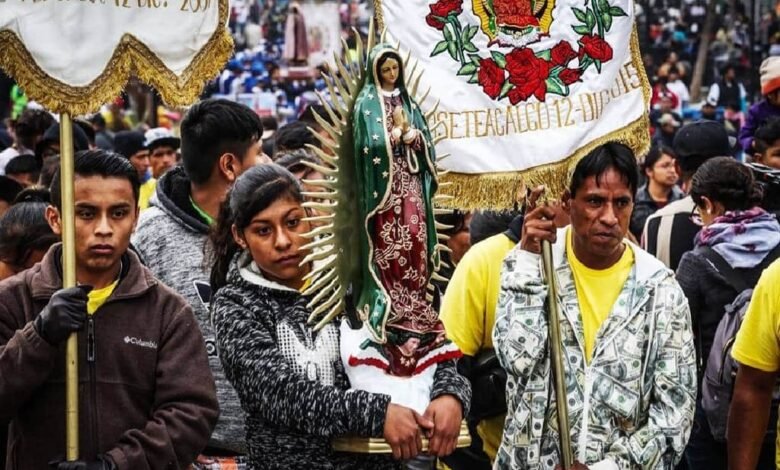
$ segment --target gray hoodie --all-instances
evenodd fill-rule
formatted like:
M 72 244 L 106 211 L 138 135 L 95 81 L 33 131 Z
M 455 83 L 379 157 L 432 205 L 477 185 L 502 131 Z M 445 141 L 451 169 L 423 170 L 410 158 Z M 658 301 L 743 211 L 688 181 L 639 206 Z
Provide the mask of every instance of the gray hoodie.
M 142 212 L 132 243 L 148 267 L 156 277 L 180 294 L 189 302 L 198 320 L 205 339 L 211 369 L 215 379 L 220 410 L 219 420 L 209 442 L 209 447 L 235 453 L 246 453 L 245 417 L 235 390 L 227 379 L 217 353 L 214 331 L 210 320 L 209 307 L 211 292 L 209 281 L 210 267 L 204 262 L 204 246 L 207 240 L 209 227 L 193 207 L 190 198 L 190 181 L 182 167 L 176 167 L 164 175 L 159 181 L 149 209 Z

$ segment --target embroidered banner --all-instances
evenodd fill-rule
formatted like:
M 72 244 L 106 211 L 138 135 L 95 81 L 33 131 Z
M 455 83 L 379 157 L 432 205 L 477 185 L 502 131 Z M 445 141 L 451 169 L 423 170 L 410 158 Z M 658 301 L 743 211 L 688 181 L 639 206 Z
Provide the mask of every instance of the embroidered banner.
M 205 82 L 217 75 L 233 50 L 232 40 L 226 26 L 228 15 L 228 0 L 0 0 L 0 66 L 17 79 L 28 96 L 54 111 L 81 114 L 93 111 L 119 93 L 131 74 L 155 87 L 169 105 L 188 105 L 197 99 Z
M 437 153 L 451 155 L 440 164 L 450 172 L 441 179 L 455 183 L 447 189 L 456 208 L 511 207 L 523 185 L 547 184 L 553 194 L 562 193 L 571 167 L 591 149 L 609 140 L 625 143 L 641 155 L 649 148 L 648 113 L 650 89 L 642 64 L 634 22 L 634 8 L 632 0 L 430 0 L 411 2 L 404 0 L 375 0 L 378 21 L 392 43 L 400 41 L 401 50 L 408 51 L 424 71 L 419 90 L 431 92 L 421 106 L 427 112 L 439 101 L 438 109 L 429 119 L 437 137 L 444 138 L 437 146 Z

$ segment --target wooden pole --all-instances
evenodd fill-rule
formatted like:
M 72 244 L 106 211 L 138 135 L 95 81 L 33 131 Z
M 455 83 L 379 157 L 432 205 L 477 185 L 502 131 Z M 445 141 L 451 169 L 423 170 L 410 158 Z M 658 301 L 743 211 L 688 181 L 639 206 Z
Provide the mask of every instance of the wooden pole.
M 555 281 L 552 251 L 552 247 L 549 241 L 542 241 L 542 255 L 543 267 L 548 289 L 547 299 L 548 303 L 548 318 L 551 364 L 554 377 L 555 397 L 557 407 L 558 427 L 560 442 L 561 466 L 566 470 L 573 468 L 574 459 L 572 450 L 565 381 L 565 373 L 559 322 L 560 317 L 557 296 L 557 289 Z
M 74 208 L 74 151 L 72 131 L 72 121 L 68 112 L 60 115 L 60 152 L 61 208 L 62 237 L 63 249 L 63 288 L 76 287 L 75 227 Z M 66 459 L 73 462 L 79 458 L 79 435 L 78 420 L 79 410 L 78 387 L 78 348 L 77 333 L 73 333 L 67 340 L 66 349 Z

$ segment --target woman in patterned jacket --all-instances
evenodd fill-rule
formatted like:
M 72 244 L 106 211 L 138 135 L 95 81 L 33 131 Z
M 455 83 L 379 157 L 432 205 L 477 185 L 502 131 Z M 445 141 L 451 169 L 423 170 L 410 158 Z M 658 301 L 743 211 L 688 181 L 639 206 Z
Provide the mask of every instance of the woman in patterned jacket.
M 247 437 L 251 467 L 261 469 L 401 468 L 400 460 L 411 459 L 419 453 L 422 434 L 430 436 L 432 454 L 443 456 L 454 450 L 462 418 L 470 399 L 470 386 L 456 371 L 454 361 L 439 364 L 428 410 L 423 417 L 407 408 L 391 403 L 388 395 L 351 390 L 340 359 L 338 325 L 329 324 L 316 333 L 308 323 L 310 300 L 300 294 L 312 266 L 302 263 L 306 253 L 299 250 L 306 242 L 302 235 L 310 230 L 299 185 L 292 173 L 275 164 L 253 167 L 237 179 L 220 212 L 220 218 L 212 238 L 214 264 L 211 282 L 216 293 L 211 306 L 219 353 L 228 378 L 236 389 L 247 416 Z M 346 435 L 385 438 L 393 449 L 393 457 L 336 453 L 331 448 L 331 438 Z

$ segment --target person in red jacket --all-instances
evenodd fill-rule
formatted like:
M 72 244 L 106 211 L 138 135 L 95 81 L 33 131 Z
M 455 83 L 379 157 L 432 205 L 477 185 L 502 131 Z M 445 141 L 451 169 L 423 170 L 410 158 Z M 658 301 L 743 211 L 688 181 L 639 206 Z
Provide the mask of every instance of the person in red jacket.
M 55 468 L 62 470 L 186 469 L 205 446 L 218 416 L 216 392 L 202 335 L 192 311 L 186 301 L 156 279 L 128 246 L 137 218 L 138 174 L 126 158 L 101 150 L 78 152 L 75 159 L 76 287 L 62 289 L 62 244 L 52 246 L 39 264 L 0 283 L 0 422 L 11 419 L 6 470 Z M 79 340 L 79 424 L 81 461 L 65 462 L 65 341 L 75 331 Z M 55 233 L 62 234 L 59 172 L 52 183 L 52 205 L 47 208 L 46 218 Z

